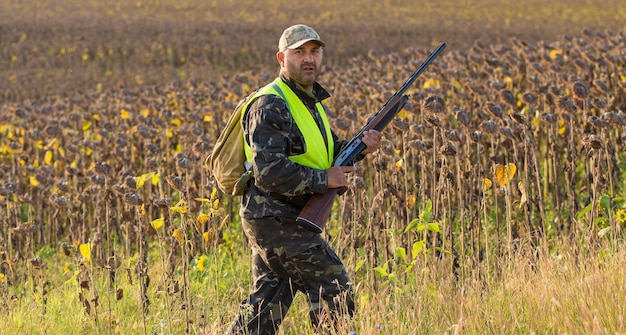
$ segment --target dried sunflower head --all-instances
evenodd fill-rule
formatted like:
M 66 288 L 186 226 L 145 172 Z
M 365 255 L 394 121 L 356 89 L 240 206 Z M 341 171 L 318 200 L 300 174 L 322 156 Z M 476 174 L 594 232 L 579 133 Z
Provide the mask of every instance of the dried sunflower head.
M 595 149 L 599 149 L 603 148 L 603 144 L 602 141 L 597 135 L 593 134 L 587 134 L 582 138 L 581 142 L 584 146 Z
M 424 100 L 423 107 L 428 111 L 432 113 L 440 113 L 444 111 L 445 109 L 445 101 L 439 96 L 435 95 L 431 95 Z

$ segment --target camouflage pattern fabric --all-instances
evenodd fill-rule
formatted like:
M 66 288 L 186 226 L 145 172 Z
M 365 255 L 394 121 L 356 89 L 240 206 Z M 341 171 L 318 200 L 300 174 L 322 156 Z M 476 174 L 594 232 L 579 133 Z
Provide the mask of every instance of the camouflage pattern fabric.
M 327 172 L 294 163 L 287 157 L 304 153 L 306 149 L 302 134 L 293 119 L 285 101 L 278 96 L 268 95 L 258 98 L 243 117 L 244 136 L 252 149 L 254 179 L 249 181 L 241 200 L 240 213 L 243 228 L 252 249 L 253 286 L 249 297 L 242 302 L 238 314 L 230 327 L 228 334 L 274 334 L 284 318 L 297 292 L 302 292 L 307 296 L 312 326 L 331 326 L 338 315 L 352 315 L 354 310 L 351 282 L 344 266 L 337 255 L 322 237 L 298 225 L 295 220 L 311 194 L 327 192 Z M 314 117 L 319 128 L 324 129 L 315 105 L 331 95 L 316 82 L 312 94 L 294 82 L 281 75 L 281 79 L 295 92 Z M 331 140 L 336 142 L 334 146 L 337 153 L 346 142 L 339 141 L 333 132 Z
M 248 220 L 243 221 L 244 231 L 252 247 L 253 287 L 251 294 L 240 306 L 238 315 L 231 325 L 227 334 L 275 334 L 286 314 L 296 293 L 300 291 L 306 294 L 310 310 L 309 314 L 314 329 L 330 329 L 339 315 L 353 315 L 354 309 L 352 284 L 341 260 L 322 237 L 303 228 L 290 219 L 276 217 Z
M 251 147 L 253 156 L 254 180 L 250 182 L 242 198 L 242 217 L 258 218 L 277 215 L 295 218 L 312 193 L 325 193 L 327 189 L 327 177 L 325 171 L 299 165 L 289 160 L 289 156 L 303 154 L 306 149 L 303 136 L 292 117 L 286 103 L 282 98 L 272 95 L 266 95 L 258 98 L 245 114 L 243 125 L 245 137 Z M 315 108 L 315 103 L 331 96 L 318 84 L 314 84 L 314 95 L 303 89 L 296 83 L 281 76 L 283 80 L 288 84 L 309 110 L 318 124 L 318 128 L 323 129 L 322 121 Z M 337 136 L 333 133 L 333 139 L 324 139 L 335 141 L 335 153 L 347 142 L 338 140 Z

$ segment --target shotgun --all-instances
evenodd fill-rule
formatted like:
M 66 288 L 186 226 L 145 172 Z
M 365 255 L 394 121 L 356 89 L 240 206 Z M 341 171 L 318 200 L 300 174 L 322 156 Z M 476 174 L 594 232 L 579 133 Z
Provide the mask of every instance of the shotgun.
M 429 56 L 422 64 L 384 105 L 380 110 L 370 117 L 365 126 L 348 143 L 335 159 L 332 166 L 346 166 L 352 164 L 354 160 L 366 147 L 361 139 L 364 132 L 371 129 L 382 131 L 402 109 L 408 100 L 408 95 L 403 94 L 417 78 L 440 52 L 445 48 L 446 44 L 442 42 Z M 316 233 L 321 233 L 326 226 L 326 222 L 329 216 L 336 196 L 343 192 L 346 188 L 333 188 L 322 194 L 313 194 L 307 202 L 297 218 L 297 223 L 307 229 Z

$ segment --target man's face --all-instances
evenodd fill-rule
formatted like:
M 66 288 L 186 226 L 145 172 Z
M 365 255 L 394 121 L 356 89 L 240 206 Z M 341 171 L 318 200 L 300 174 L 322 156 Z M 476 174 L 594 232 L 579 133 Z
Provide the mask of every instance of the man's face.
M 282 53 L 280 52 L 276 55 L 281 66 L 281 70 L 289 77 L 298 83 L 306 89 L 311 90 L 321 71 L 321 66 L 323 55 L 323 50 L 317 41 L 310 41 L 295 49 L 288 49 Z

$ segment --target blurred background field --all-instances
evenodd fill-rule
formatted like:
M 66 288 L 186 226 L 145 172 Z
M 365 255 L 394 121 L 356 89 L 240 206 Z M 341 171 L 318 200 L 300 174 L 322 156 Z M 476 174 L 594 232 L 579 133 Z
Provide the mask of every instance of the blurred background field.
M 349 58 L 375 50 L 383 54 L 400 51 L 409 47 L 432 47 L 442 41 L 448 42 L 448 50 L 465 50 L 478 40 L 489 45 L 507 42 L 512 36 L 532 44 L 540 40 L 553 41 L 564 35 L 580 35 L 583 28 L 598 30 L 623 30 L 626 13 L 625 5 L 620 0 L 594 1 L 547 1 L 541 0 L 499 1 L 495 0 L 465 1 L 446 0 L 434 1 L 387 0 L 383 1 L 318 1 L 314 4 L 288 1 L 205 1 L 197 0 L 175 1 L 88 1 L 78 0 L 56 1 L 4 1 L 0 2 L 0 101 L 15 101 L 47 95 L 70 95 L 78 89 L 94 89 L 122 84 L 127 88 L 166 83 L 172 80 L 207 79 L 218 75 L 243 71 L 274 71 L 278 36 L 286 26 L 300 22 L 315 26 L 329 45 L 326 59 L 327 65 L 347 65 Z
M 351 137 L 442 40 L 449 45 L 416 82 L 404 110 L 385 131 L 381 150 L 362 162 L 349 190 L 335 204 L 325 235 L 343 258 L 356 286 L 358 314 L 340 325 L 339 334 L 624 334 L 626 299 L 624 231 L 626 227 L 626 26 L 624 1 L 452 1 L 422 2 L 394 1 L 301 3 L 252 1 L 0 1 L 0 326 L 0 334 L 64 333 L 69 334 L 221 334 L 249 289 L 249 256 L 236 214 L 238 200 L 217 191 L 203 162 L 236 102 L 277 75 L 275 54 L 278 37 L 285 27 L 299 21 L 315 26 L 329 46 L 325 52 L 326 71 L 320 79 L 333 95 L 327 102 L 334 128 L 341 137 Z M 300 295 L 279 334 L 310 334 L 305 303 Z

